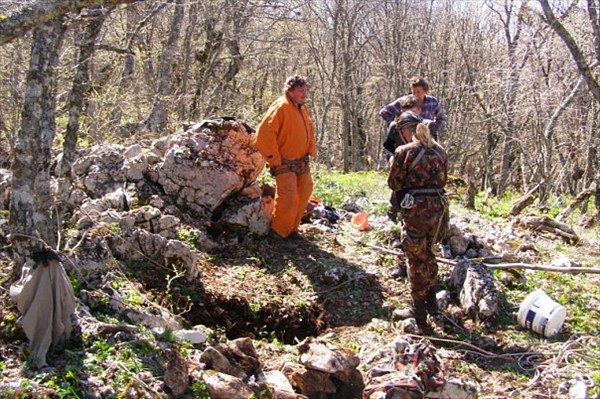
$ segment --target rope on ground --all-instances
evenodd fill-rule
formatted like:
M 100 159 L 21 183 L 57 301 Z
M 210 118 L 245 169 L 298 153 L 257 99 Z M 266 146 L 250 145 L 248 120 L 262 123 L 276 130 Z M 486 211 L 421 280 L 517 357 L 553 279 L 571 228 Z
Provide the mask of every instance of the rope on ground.
M 555 355 L 548 359 L 542 362 L 538 362 L 534 356 L 520 360 L 519 367 L 523 367 L 523 360 L 531 362 L 532 366 L 524 370 L 534 370 L 534 377 L 525 386 L 510 393 L 509 397 L 515 397 L 514 395 L 530 390 L 538 386 L 543 386 L 545 381 L 558 378 L 569 379 L 576 375 L 583 381 L 587 380 L 588 387 L 594 386 L 594 382 L 589 379 L 584 371 L 580 369 L 582 360 L 598 359 L 600 356 L 600 351 L 593 349 L 597 347 L 597 337 L 587 336 L 582 336 L 575 334 L 569 338 L 566 342 L 560 343 L 560 347 Z M 545 354 L 540 353 L 537 357 Z

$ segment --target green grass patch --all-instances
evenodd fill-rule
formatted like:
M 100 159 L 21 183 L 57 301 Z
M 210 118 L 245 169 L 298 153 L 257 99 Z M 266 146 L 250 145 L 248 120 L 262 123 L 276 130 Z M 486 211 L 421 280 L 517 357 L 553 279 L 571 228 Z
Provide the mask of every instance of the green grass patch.
M 504 217 L 508 216 L 513 202 L 520 197 L 519 193 L 508 191 L 502 199 L 494 196 L 490 197 L 485 201 L 485 192 L 479 192 L 475 198 L 475 208 L 483 215 L 490 218 Z
M 383 172 L 370 171 L 366 172 L 344 173 L 337 171 L 329 171 L 321 170 L 313 174 L 314 186 L 313 195 L 319 198 L 325 203 L 330 203 L 334 206 L 338 206 L 344 203 L 349 198 L 354 199 L 358 205 L 362 207 L 366 212 L 381 215 L 387 211 L 388 201 L 391 191 L 387 185 L 387 173 Z

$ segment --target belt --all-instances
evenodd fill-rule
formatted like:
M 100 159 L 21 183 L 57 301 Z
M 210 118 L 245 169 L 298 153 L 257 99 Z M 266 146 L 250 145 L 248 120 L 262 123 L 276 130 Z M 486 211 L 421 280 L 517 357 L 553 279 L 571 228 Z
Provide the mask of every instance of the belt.
M 270 175 L 275 176 L 285 173 L 289 172 L 293 172 L 299 175 L 303 174 L 309 171 L 309 157 L 307 154 L 306 156 L 296 160 L 288 160 L 282 159 L 281 164 L 285 166 L 276 170 L 273 166 L 270 169 Z
M 398 192 L 397 196 L 398 195 L 402 198 L 405 194 L 409 194 L 413 196 L 441 196 L 445 195 L 445 191 L 441 188 L 416 188 L 410 189 L 404 189 Z
M 397 198 L 400 199 L 401 197 L 400 207 L 404 209 L 412 209 L 415 205 L 415 197 L 426 196 L 431 196 L 436 197 L 445 198 L 445 193 L 443 189 L 439 188 L 415 188 L 413 189 L 406 189 L 402 190 L 397 193 Z

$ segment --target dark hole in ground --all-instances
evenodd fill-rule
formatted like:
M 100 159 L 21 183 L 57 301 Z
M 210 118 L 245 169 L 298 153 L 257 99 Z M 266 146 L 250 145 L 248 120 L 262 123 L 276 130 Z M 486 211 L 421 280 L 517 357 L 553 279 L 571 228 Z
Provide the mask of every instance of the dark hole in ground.
M 189 312 L 183 315 L 192 325 L 201 324 L 217 330 L 224 327 L 228 340 L 248 336 L 271 340 L 276 339 L 286 344 L 294 344 L 309 336 L 318 336 L 325 328 L 321 320 L 322 308 L 319 304 L 304 304 L 300 306 L 287 305 L 273 302 L 257 306 L 249 303 L 243 298 L 224 298 L 213 295 L 205 295 L 204 300 L 201 304 L 195 304 Z
M 134 278 L 139 282 L 158 299 L 158 303 L 167 304 L 174 314 L 179 314 L 192 325 L 204 325 L 218 332 L 223 332 L 228 339 L 250 336 L 257 339 L 261 338 L 271 340 L 276 339 L 286 344 L 294 344 L 309 336 L 317 336 L 327 328 L 322 316 L 325 310 L 320 302 L 300 300 L 285 302 L 279 298 L 271 298 L 260 303 L 253 303 L 243 296 L 214 292 L 207 292 L 201 281 L 188 281 L 183 278 L 169 281 L 169 271 L 164 268 L 155 268 L 150 264 L 146 264 L 142 267 L 130 268 Z

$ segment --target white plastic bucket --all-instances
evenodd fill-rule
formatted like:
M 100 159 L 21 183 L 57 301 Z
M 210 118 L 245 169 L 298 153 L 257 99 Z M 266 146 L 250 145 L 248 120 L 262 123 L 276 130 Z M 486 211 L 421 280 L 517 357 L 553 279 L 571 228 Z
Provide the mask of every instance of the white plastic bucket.
M 561 328 L 564 322 L 566 315 L 566 308 L 553 300 L 542 290 L 536 289 L 524 299 L 520 306 L 517 320 L 521 326 L 530 329 L 539 334 L 544 336 L 549 337 L 557 333 Z

